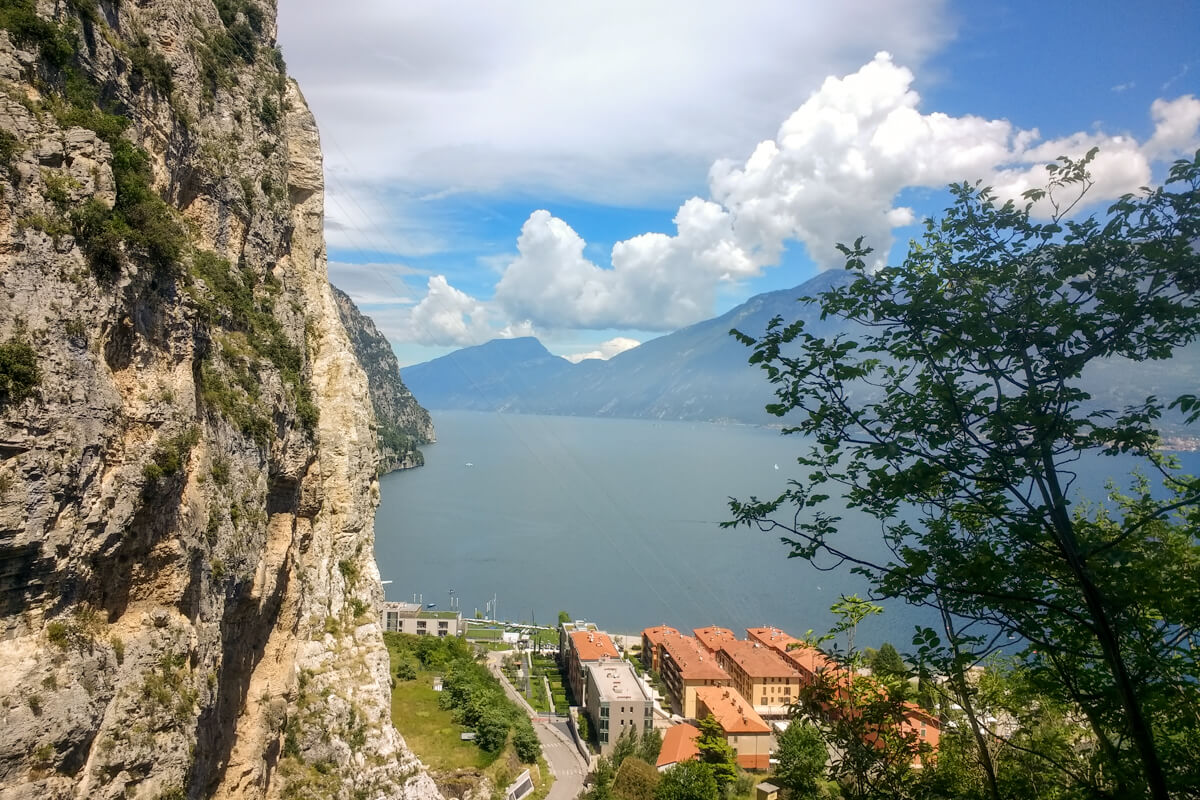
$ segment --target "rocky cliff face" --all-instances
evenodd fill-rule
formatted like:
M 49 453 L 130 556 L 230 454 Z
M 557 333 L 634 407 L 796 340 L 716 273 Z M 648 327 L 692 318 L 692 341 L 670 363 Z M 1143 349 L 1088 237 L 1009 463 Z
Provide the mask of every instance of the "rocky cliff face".
M 378 425 L 378 436 L 381 454 L 380 473 L 424 465 L 424 457 L 417 445 L 435 442 L 435 431 L 428 411 L 420 406 L 401 378 L 398 362 L 389 343 L 370 318 L 360 312 L 349 296 L 335 287 L 331 287 L 340 318 L 348 334 L 356 356 L 366 374 L 372 403 Z
M 0 10 L 0 628 L 0 798 L 433 798 L 436 789 L 390 725 L 387 660 L 374 611 L 382 596 L 372 548 L 377 456 L 366 378 L 355 360 L 327 281 L 322 230 L 323 189 L 319 141 L 314 122 L 274 46 L 274 5 L 268 0 L 7 0 Z

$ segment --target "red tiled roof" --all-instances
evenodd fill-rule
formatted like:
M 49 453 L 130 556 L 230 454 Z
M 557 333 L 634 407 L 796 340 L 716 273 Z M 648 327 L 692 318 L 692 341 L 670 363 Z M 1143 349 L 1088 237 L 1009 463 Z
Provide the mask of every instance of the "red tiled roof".
M 752 678 L 776 677 L 781 678 L 799 678 L 800 674 L 795 667 L 781 656 L 775 649 L 758 645 L 752 642 L 736 641 L 725 643 L 721 649 L 728 659 L 734 662 Z
M 642 636 L 646 639 L 653 645 L 660 644 L 666 636 L 673 635 L 679 635 L 679 631 L 671 627 L 664 625 L 646 628 L 642 632 Z
M 609 636 L 603 632 L 575 631 L 570 634 L 571 639 L 579 661 L 594 661 L 606 657 L 621 658 Z
M 783 651 L 783 655 L 795 665 L 810 673 L 820 672 L 828 668 L 831 664 L 820 651 L 815 648 L 801 644 L 800 645 Z
M 703 650 L 694 638 L 680 635 L 665 637 L 662 643 L 665 651 L 678 666 L 681 678 L 685 680 L 711 679 L 728 681 L 729 676 L 717 663 L 716 659 Z
M 695 690 L 697 702 L 702 703 L 715 718 L 727 735 L 736 734 L 770 734 L 770 728 L 747 701 L 732 687 L 699 687 Z
M 735 635 L 731 630 L 715 626 L 711 626 L 703 628 L 698 628 L 693 631 L 698 641 L 710 651 L 714 653 L 719 650 L 724 642 L 737 640 Z
M 789 644 L 801 642 L 799 640 L 778 628 L 771 627 L 747 628 L 746 631 L 749 639 L 773 648 L 783 653 Z
M 660 768 L 694 759 L 700 753 L 694 742 L 700 735 L 699 729 L 687 723 L 681 723 L 668 729 L 664 735 L 656 766 Z

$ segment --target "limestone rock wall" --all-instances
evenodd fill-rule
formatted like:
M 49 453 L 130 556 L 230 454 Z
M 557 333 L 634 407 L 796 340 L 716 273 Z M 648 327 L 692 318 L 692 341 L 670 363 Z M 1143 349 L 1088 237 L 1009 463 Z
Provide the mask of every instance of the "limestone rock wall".
M 387 661 L 374 611 L 382 595 L 372 553 L 377 456 L 370 399 L 327 283 L 322 227 L 323 189 L 319 139 L 315 125 L 274 44 L 274 5 L 253 0 L 14 0 L 0 7 L 0 726 L 0 798 L 435 798 L 438 792 L 390 724 Z
M 341 320 L 348 334 L 357 359 L 365 371 L 378 426 L 378 436 L 381 454 L 380 473 L 423 466 L 425 459 L 418 445 L 435 442 L 436 436 L 430 413 L 421 406 L 402 381 L 398 362 L 390 344 L 371 319 L 360 311 L 348 295 L 333 286 L 333 293 Z

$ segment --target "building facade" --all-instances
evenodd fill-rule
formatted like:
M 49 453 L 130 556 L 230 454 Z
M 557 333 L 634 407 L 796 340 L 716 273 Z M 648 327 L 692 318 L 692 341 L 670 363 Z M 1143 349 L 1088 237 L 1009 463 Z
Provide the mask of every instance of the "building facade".
M 680 636 L 678 629 L 664 625 L 648 628 L 642 630 L 642 651 L 641 656 L 644 669 L 660 672 L 660 663 L 662 644 L 667 636 Z
M 380 612 L 380 622 L 382 630 L 386 632 L 397 632 L 418 635 L 427 635 L 444 637 L 461 635 L 465 630 L 461 613 L 450 611 L 437 611 L 425 608 L 421 603 L 393 602 L 384 602 Z
M 573 699 L 579 707 L 587 707 L 585 666 L 589 663 L 607 659 L 620 659 L 620 655 L 610 637 L 604 632 L 598 629 L 594 624 L 579 621 L 560 624 L 560 638 L 559 663 L 566 676 Z
M 729 744 L 736 753 L 738 765 L 744 769 L 755 770 L 769 770 L 769 757 L 775 743 L 771 728 L 740 694 L 732 687 L 701 687 L 696 690 L 697 718 L 703 718 L 711 714 L 720 726 Z
M 733 687 L 747 700 L 759 715 L 773 717 L 784 717 L 789 715 L 791 706 L 798 699 L 802 676 L 799 670 L 775 649 L 750 641 L 725 642 L 717 658 L 718 662 L 729 676 Z
M 653 724 L 653 702 L 645 693 L 630 664 L 622 660 L 603 659 L 585 664 L 586 700 L 585 710 L 595 731 L 602 755 L 608 755 L 622 735 L 635 734 L 640 736 L 649 731 Z
M 709 655 L 693 637 L 677 635 L 663 637 L 660 661 L 660 675 L 665 683 L 673 712 L 686 718 L 696 718 L 695 691 L 698 687 L 730 685 L 730 677 L 719 665 L 716 659 Z

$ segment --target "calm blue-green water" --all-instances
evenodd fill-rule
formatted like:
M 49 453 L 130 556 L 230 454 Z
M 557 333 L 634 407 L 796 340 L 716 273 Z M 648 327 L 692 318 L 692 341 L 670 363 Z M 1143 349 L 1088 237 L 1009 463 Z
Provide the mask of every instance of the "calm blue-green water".
M 452 588 L 466 617 L 496 596 L 500 617 L 553 623 L 560 609 L 618 632 L 634 632 L 662 622 L 684 630 L 714 624 L 740 631 L 748 626 L 774 625 L 799 635 L 811 628 L 822 632 L 833 623 L 828 608 L 843 593 L 862 592 L 864 587 L 844 570 L 821 573 L 805 562 L 790 559 L 776 536 L 743 529 L 722 531 L 717 524 L 728 518 L 727 497 L 773 496 L 796 470 L 794 456 L 801 442 L 772 430 L 693 423 L 435 411 L 438 444 L 425 447 L 426 467 L 384 476 L 376 526 L 376 554 L 389 599 L 410 599 L 415 592 L 445 608 Z M 872 645 L 887 639 L 906 646 L 915 623 L 934 624 L 928 613 L 899 604 L 859 627 L 859 644 Z M 867 551 L 878 541 L 878 526 L 865 518 L 847 514 L 846 531 Z M 1080 485 L 1101 486 L 1103 477 L 1082 471 Z M 1200 470 L 1200 456 L 1188 453 L 1184 466 Z

